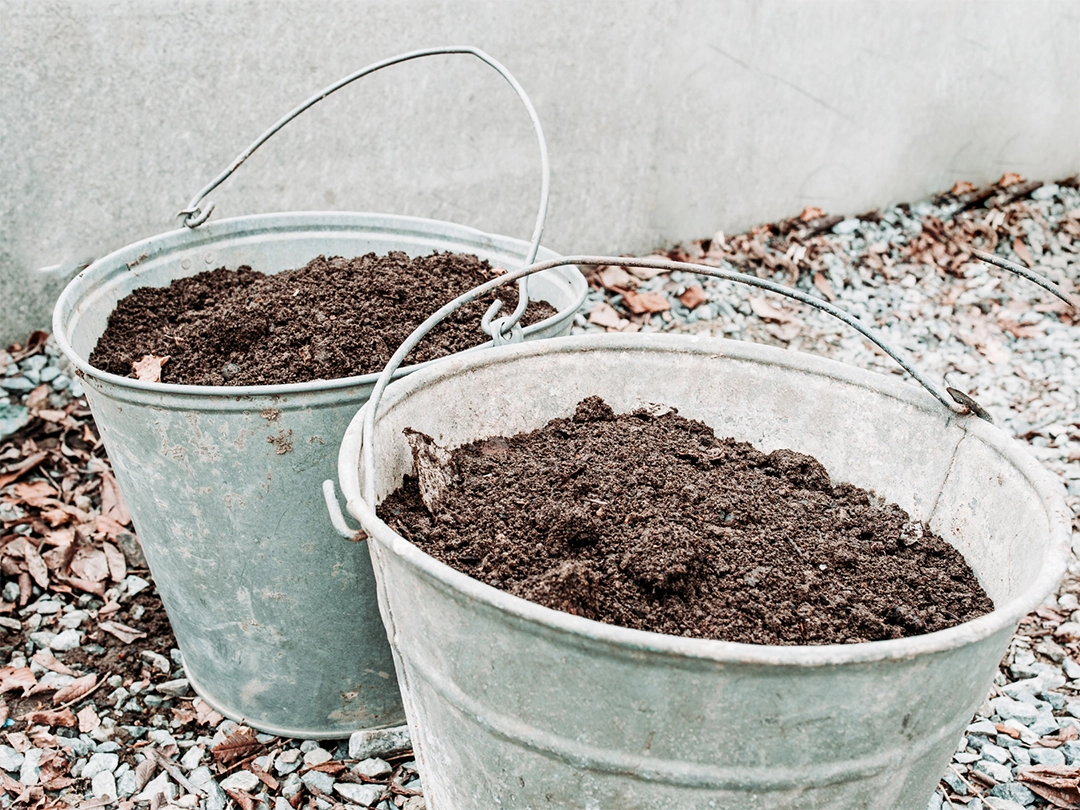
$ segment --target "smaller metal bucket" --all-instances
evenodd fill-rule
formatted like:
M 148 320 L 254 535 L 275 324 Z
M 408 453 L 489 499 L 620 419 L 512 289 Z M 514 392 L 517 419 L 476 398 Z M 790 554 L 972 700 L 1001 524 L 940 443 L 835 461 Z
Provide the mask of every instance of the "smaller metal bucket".
M 363 545 L 341 540 L 328 518 L 320 492 L 320 483 L 334 472 L 334 454 L 350 418 L 368 398 L 377 374 L 289 385 L 207 387 L 140 382 L 95 370 L 87 360 L 118 301 L 139 287 L 157 286 L 212 268 L 245 264 L 266 274 L 302 266 L 315 257 L 403 251 L 414 257 L 437 250 L 470 253 L 506 267 L 517 267 L 530 250 L 528 243 L 450 223 L 391 215 L 324 212 L 248 216 L 162 234 L 124 248 L 92 264 L 68 285 L 55 307 L 53 326 L 57 341 L 80 374 L 195 690 L 222 714 L 267 732 L 292 737 L 339 738 L 357 729 L 399 725 L 403 719 L 400 696 L 376 602 L 369 554 Z M 587 288 L 575 267 L 531 278 L 530 295 L 553 305 L 559 314 L 522 330 L 526 339 L 565 334 Z
M 519 808 L 782 810 L 879 808 L 923 810 L 967 723 L 983 698 L 1019 619 L 1052 591 L 1065 569 L 1071 521 L 1057 482 L 1014 440 L 980 419 L 955 415 L 924 391 L 898 380 L 804 354 L 713 338 L 611 335 L 565 338 L 458 357 L 390 384 L 374 417 L 374 481 L 366 481 L 359 466 L 364 408 L 348 428 L 339 458 L 339 479 L 351 510 L 369 534 L 382 612 L 392 645 L 430 809 Z M 364 494 L 378 503 L 414 466 L 402 429 L 413 427 L 451 448 L 490 435 L 512 435 L 572 414 L 578 400 L 599 394 L 618 412 L 660 402 L 766 452 L 785 447 L 818 457 L 835 479 L 873 490 L 923 520 L 961 551 L 997 607 L 991 614 L 949 629 L 913 638 L 849 645 L 772 647 L 666 636 L 607 625 L 541 607 L 473 580 L 421 552 L 376 517 Z

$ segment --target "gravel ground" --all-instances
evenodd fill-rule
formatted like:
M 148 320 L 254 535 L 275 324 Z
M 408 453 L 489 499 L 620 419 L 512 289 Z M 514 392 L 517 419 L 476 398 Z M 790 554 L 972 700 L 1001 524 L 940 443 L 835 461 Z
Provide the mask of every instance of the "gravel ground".
M 0 807 L 248 808 L 425 807 L 408 741 L 368 743 L 360 733 L 349 740 L 303 743 L 255 733 L 217 715 L 191 691 L 77 380 L 44 332 L 0 354 L 0 721 Z M 1080 501 L 1080 342 L 1069 308 L 1035 286 L 970 258 L 970 245 L 1034 267 L 1070 289 L 1080 275 L 1080 192 L 1074 179 L 1043 185 L 1008 176 L 987 190 L 961 185 L 933 199 L 843 219 L 810 208 L 797 217 L 732 236 L 719 235 L 663 254 L 765 276 L 832 301 L 874 326 L 928 370 L 976 398 L 1005 430 L 1021 438 L 1065 484 L 1074 514 Z M 1075 558 L 1061 591 L 1023 621 L 980 712 L 974 718 L 928 808 L 965 806 L 971 810 L 1080 806 L 1080 562 Z M 661 331 L 706 333 L 775 344 L 894 374 L 893 362 L 827 314 L 732 283 L 678 273 L 656 274 L 613 267 L 592 272 L 593 288 L 574 330 Z

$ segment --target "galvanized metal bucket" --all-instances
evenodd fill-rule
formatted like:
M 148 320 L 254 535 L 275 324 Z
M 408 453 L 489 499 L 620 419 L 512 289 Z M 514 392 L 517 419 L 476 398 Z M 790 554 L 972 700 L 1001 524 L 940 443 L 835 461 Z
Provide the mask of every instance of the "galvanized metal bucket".
M 660 810 L 674 807 L 787 810 L 859 808 L 924 809 L 971 716 L 983 698 L 1019 619 L 1051 592 L 1065 570 L 1071 520 L 1057 484 L 1019 444 L 982 419 L 959 415 L 911 384 L 805 354 L 713 338 L 642 334 L 572 337 L 466 355 L 394 382 L 365 406 L 346 431 L 337 472 L 350 509 L 368 532 L 384 621 L 390 636 L 430 809 L 567 807 Z M 619 412 L 659 402 L 765 451 L 786 447 L 820 458 L 835 479 L 871 489 L 928 523 L 963 554 L 996 606 L 992 613 L 954 628 L 917 637 L 853 645 L 771 647 L 666 636 L 611 626 L 541 607 L 473 580 L 426 555 L 379 520 L 373 509 L 414 467 L 403 429 L 411 426 L 451 448 L 490 435 L 511 435 L 572 414 L 577 401 L 599 394 Z
M 267 274 L 302 266 L 317 255 L 358 255 L 401 250 L 415 257 L 437 250 L 473 253 L 498 265 L 518 266 L 529 249 L 525 242 L 449 223 L 388 215 L 326 212 L 259 215 L 212 222 L 197 230 L 179 230 L 130 245 L 92 264 L 69 284 L 56 305 L 53 328 L 58 342 L 79 373 L 196 691 L 220 713 L 270 733 L 295 737 L 342 737 L 359 728 L 399 725 L 403 720 L 399 693 L 377 607 L 368 549 L 340 538 L 329 521 L 320 494 L 320 483 L 334 472 L 334 454 L 350 418 L 368 397 L 377 374 L 289 385 L 214 387 L 148 383 L 104 373 L 86 361 L 117 302 L 138 287 L 161 286 L 201 270 L 246 264 Z M 524 329 L 527 339 L 565 334 L 586 289 L 583 277 L 574 270 L 532 279 L 531 296 L 549 302 L 559 314 Z

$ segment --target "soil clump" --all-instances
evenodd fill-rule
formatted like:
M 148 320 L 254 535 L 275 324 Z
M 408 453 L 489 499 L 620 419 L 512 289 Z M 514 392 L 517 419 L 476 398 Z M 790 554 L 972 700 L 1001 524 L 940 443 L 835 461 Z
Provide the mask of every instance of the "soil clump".
M 134 364 L 146 356 L 168 357 L 161 369 L 160 382 L 211 386 L 281 384 L 333 379 L 381 371 L 397 347 L 426 318 L 454 298 L 503 272 L 474 256 L 439 252 L 411 259 L 400 251 L 384 256 L 372 253 L 354 259 L 317 257 L 302 268 L 267 275 L 245 266 L 232 270 L 222 267 L 175 281 L 166 288 L 140 287 L 119 302 L 88 361 L 95 367 L 121 376 L 135 377 Z M 510 313 L 518 302 L 517 285 L 512 282 L 459 309 L 424 339 L 405 364 L 424 362 L 478 345 L 488 340 L 479 327 L 481 316 L 495 298 L 504 301 L 500 315 Z M 537 301 L 529 305 L 521 325 L 532 324 L 556 313 L 549 304 Z
M 772 645 L 855 643 L 912 636 L 951 627 L 994 609 L 960 553 L 898 506 L 847 483 L 835 484 L 817 459 L 785 449 L 764 454 L 746 442 L 717 438 L 710 427 L 668 410 L 617 415 L 597 396 L 581 401 L 572 418 L 556 419 L 532 433 L 483 439 L 450 451 L 447 488 L 441 492 L 433 517 L 423 502 L 417 478 L 411 476 L 379 506 L 378 513 L 394 529 L 433 557 L 483 582 L 544 606 L 612 624 L 673 635 Z

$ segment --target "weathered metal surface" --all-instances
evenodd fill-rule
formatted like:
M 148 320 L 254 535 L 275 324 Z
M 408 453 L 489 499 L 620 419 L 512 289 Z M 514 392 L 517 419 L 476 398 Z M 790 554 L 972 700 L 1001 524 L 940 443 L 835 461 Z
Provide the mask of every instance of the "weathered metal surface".
M 376 375 L 290 385 L 217 388 L 144 383 L 93 370 L 86 361 L 117 301 L 139 286 L 159 286 L 213 267 L 246 264 L 269 274 L 302 265 L 317 255 L 354 255 L 399 250 L 418 256 L 436 249 L 469 252 L 505 266 L 516 266 L 527 253 L 527 243 L 448 223 L 385 215 L 340 213 L 295 213 L 245 217 L 164 234 L 127 247 L 93 264 L 69 284 L 54 311 L 54 332 L 65 353 L 78 369 L 196 691 L 223 714 L 268 732 L 295 737 L 342 737 L 359 728 L 399 725 L 403 717 L 393 665 L 378 612 L 367 548 L 341 539 L 328 519 L 319 486 L 334 471 L 334 454 L 350 418 L 369 396 Z M 530 281 L 531 296 L 550 302 L 560 314 L 523 330 L 527 340 L 566 332 L 586 289 L 582 275 L 573 269 Z
M 493 434 L 513 434 L 571 414 L 580 398 L 599 393 L 618 411 L 659 402 L 768 452 L 783 446 L 817 456 L 837 479 L 872 489 L 930 524 L 962 552 L 997 606 L 991 614 L 944 631 L 913 638 L 854 645 L 770 647 L 664 636 L 601 624 L 526 602 L 468 578 L 425 555 L 376 518 L 362 498 L 364 474 L 358 469 L 363 411 L 350 424 L 339 457 L 339 479 L 352 511 L 369 533 L 381 607 L 393 647 L 429 807 L 434 809 L 567 807 L 659 810 L 674 807 L 787 810 L 871 808 L 922 810 L 991 680 L 1018 620 L 1055 588 L 1067 561 L 1070 517 L 1057 484 L 1018 443 L 981 419 L 953 414 L 927 393 L 902 381 L 795 352 L 720 339 L 655 335 L 609 335 L 558 339 L 460 356 L 389 385 L 375 422 L 375 498 L 381 500 L 413 465 L 402 428 L 420 429 L 448 447 Z

